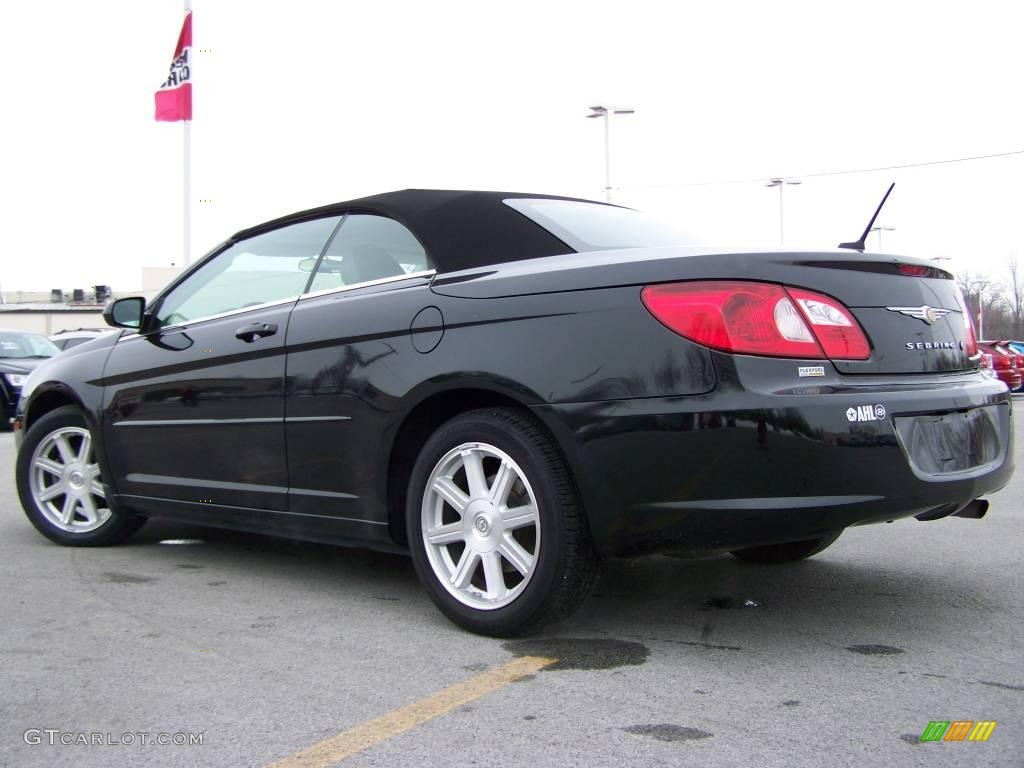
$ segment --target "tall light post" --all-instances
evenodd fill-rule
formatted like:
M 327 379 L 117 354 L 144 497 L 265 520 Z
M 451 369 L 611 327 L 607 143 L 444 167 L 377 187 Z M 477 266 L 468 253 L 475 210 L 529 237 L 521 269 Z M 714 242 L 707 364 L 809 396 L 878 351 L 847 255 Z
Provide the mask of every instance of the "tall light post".
M 605 168 L 605 194 L 607 203 L 612 201 L 611 190 L 610 135 L 610 120 L 612 115 L 623 114 L 632 114 L 636 111 L 631 108 L 606 105 L 589 106 L 591 113 L 585 116 L 589 118 L 604 118 Z
M 872 227 L 870 231 L 878 233 L 878 250 L 881 251 L 882 249 L 882 233 L 885 231 L 895 231 L 895 227 L 892 227 L 879 225 L 879 226 Z
M 984 328 L 984 302 L 985 294 L 984 290 L 980 290 L 978 294 L 979 309 L 978 316 L 978 332 L 977 339 L 980 341 L 985 339 Z
M 779 193 L 779 227 L 780 245 L 784 245 L 784 216 L 783 189 L 785 185 L 798 185 L 802 183 L 799 179 L 778 177 L 770 179 L 766 184 L 765 187 L 778 187 Z

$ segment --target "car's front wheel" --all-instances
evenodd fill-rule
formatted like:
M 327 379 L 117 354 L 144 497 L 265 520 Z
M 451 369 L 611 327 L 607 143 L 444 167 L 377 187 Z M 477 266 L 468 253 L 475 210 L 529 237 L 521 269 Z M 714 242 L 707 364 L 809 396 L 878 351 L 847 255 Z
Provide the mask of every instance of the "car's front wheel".
M 833 533 L 813 539 L 750 547 L 730 552 L 736 557 L 747 562 L 766 564 L 771 563 L 786 563 L 808 558 L 821 552 L 834 543 L 842 533 L 842 529 Z
M 96 457 L 92 435 L 79 409 L 65 405 L 38 419 L 27 432 L 17 458 L 16 477 L 19 496 L 28 520 L 47 538 L 65 546 L 100 546 L 118 543 L 130 536 L 145 522 L 144 518 L 128 517 L 116 514 L 109 506 L 103 485 L 101 469 Z
M 527 415 L 514 409 L 494 408 L 468 412 L 444 424 L 423 446 L 411 474 L 407 513 L 409 545 L 417 573 L 435 604 L 453 622 L 471 631 L 494 636 L 514 636 L 571 614 L 588 595 L 597 574 L 597 557 L 592 546 L 578 495 L 561 455 L 542 427 Z

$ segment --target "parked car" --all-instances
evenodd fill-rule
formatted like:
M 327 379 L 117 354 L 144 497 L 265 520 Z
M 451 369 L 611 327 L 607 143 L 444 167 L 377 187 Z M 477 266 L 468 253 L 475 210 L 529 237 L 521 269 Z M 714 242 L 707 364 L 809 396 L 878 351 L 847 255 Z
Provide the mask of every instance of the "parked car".
M 1012 392 L 1022 389 L 1022 368 L 1018 367 L 1018 356 L 996 342 L 979 342 L 979 348 L 982 352 L 991 356 L 992 368 L 998 379 L 1006 384 Z
M 62 350 L 68 349 L 77 346 L 93 339 L 114 332 L 109 328 L 105 329 L 89 328 L 80 328 L 73 330 L 67 330 L 56 333 L 50 336 L 50 340 Z
M 1009 347 L 1014 352 L 1018 354 L 1024 354 L 1024 342 L 1020 341 L 1010 340 L 1005 341 L 1001 341 L 1000 344 Z
M 1002 340 L 997 342 L 997 345 L 1008 353 L 1015 356 L 1017 368 L 1024 379 L 1024 343 L 1009 340 Z
M 971 321 L 952 275 L 925 262 L 852 251 L 740 251 L 697 246 L 685 235 L 629 209 L 570 198 L 506 193 L 406 190 L 301 212 L 238 232 L 151 300 L 123 298 L 107 306 L 106 317 L 121 332 L 68 351 L 37 370 L 25 386 L 18 417 L 17 487 L 28 518 L 46 537 L 68 546 L 118 543 L 154 517 L 409 553 L 429 596 L 450 619 L 471 631 L 500 636 L 522 633 L 574 611 L 592 587 L 600 558 L 660 551 L 727 552 L 757 563 L 791 561 L 821 552 L 849 526 L 904 518 L 981 517 L 988 503 L 978 498 L 1005 485 L 1012 472 L 1010 395 L 1002 384 L 982 374 Z
M 0 329 L 0 429 L 9 429 L 23 385 L 29 373 L 43 361 L 60 351 L 44 336 L 16 329 Z

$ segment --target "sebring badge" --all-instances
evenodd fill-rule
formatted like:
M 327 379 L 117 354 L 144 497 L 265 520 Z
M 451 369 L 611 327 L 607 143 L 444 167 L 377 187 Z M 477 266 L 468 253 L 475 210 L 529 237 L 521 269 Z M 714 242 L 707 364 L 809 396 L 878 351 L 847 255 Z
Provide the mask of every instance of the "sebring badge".
M 931 307 L 926 305 L 918 307 L 886 307 L 887 310 L 897 312 L 923 321 L 930 325 L 951 312 L 952 310 Z

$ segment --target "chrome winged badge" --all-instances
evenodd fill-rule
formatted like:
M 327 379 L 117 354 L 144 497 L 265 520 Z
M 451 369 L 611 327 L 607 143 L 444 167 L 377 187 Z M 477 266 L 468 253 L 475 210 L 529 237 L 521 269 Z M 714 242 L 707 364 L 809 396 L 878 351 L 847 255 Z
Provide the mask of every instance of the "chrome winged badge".
M 900 313 L 923 321 L 930 325 L 934 323 L 952 311 L 947 309 L 939 308 L 935 308 L 925 305 L 918 307 L 886 307 L 887 310 Z

